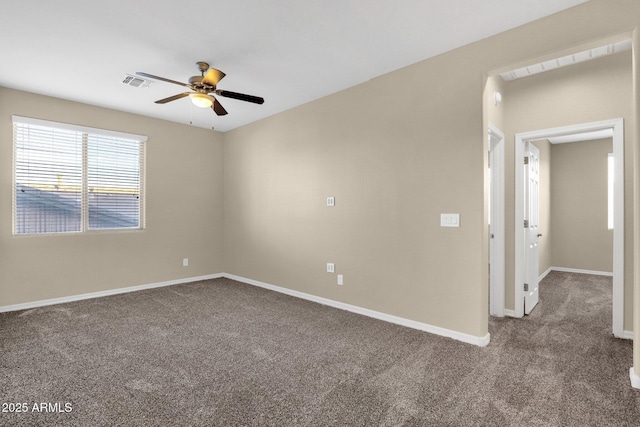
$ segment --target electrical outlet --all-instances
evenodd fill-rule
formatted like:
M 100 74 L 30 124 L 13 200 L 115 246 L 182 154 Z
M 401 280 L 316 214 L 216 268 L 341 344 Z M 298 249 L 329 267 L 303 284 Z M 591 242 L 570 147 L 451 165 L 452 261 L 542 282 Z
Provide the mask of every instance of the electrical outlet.
M 330 207 L 334 207 L 335 205 L 335 198 L 333 197 L 327 197 L 327 206 Z
M 337 283 L 338 285 L 342 285 L 344 284 L 343 281 L 343 276 L 342 274 L 338 274 L 337 277 Z
M 189 261 L 188 258 L 184 258 L 183 261 L 183 267 L 187 267 L 189 265 Z
M 327 263 L 327 272 L 330 273 L 334 273 L 335 271 L 335 267 L 334 263 Z

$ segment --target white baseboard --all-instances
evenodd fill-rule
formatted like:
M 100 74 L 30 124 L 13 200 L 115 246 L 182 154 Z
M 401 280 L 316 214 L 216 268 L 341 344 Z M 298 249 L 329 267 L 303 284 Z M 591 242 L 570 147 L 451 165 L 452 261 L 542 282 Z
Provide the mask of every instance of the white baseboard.
M 621 336 L 616 336 L 616 338 L 618 338 L 632 340 L 634 339 L 633 331 L 630 331 L 624 330 Z
M 538 280 L 541 281 L 553 270 L 553 267 L 549 267 L 546 271 L 539 276 Z
M 30 309 L 39 307 L 107 296 L 179 284 L 219 278 L 224 277 L 234 280 L 314 302 L 400 325 L 446 337 L 463 342 L 482 347 L 487 346 L 490 341 L 490 334 L 479 337 L 423 323 L 352 305 L 305 293 L 226 273 L 219 273 L 202 276 L 179 279 L 136 286 L 88 293 L 5 306 L 0 306 L 0 313 L 14 311 Z
M 516 317 L 516 314 L 514 310 L 505 309 L 504 312 L 505 316 L 510 317 Z
M 613 277 L 613 272 L 609 272 L 590 270 L 578 269 L 559 267 L 550 267 L 549 271 L 554 271 L 574 273 L 605 276 Z M 549 273 L 545 273 L 545 275 L 547 274 Z
M 640 376 L 636 375 L 632 366 L 629 371 L 630 378 L 631 384 L 633 388 L 640 389 Z
M 419 322 L 360 307 L 297 291 L 242 277 L 231 274 L 223 273 L 224 277 L 241 282 L 310 301 L 377 319 L 449 338 L 482 347 L 488 346 L 490 339 L 490 334 L 488 333 L 484 336 L 475 336 L 448 329 Z
M 70 302 L 81 300 L 113 295 L 155 288 L 168 286 L 185 283 L 224 277 L 222 274 L 211 274 L 203 276 L 185 278 L 130 287 L 113 289 L 64 297 L 36 301 L 25 303 L 6 306 L 0 306 L 0 313 L 14 311 L 29 309 L 45 306 Z

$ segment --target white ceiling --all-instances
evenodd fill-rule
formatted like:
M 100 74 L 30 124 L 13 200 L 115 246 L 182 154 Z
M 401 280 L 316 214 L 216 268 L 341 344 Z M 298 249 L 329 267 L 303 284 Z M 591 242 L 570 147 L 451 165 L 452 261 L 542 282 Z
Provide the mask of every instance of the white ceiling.
M 77 0 L 6 0 L 0 7 L 0 86 L 23 90 L 173 121 L 226 131 L 297 106 L 366 81 L 372 78 L 582 3 L 586 0 L 295 0 L 194 1 L 134 0 L 81 1 Z M 186 91 L 182 87 L 157 80 L 147 88 L 137 88 L 121 83 L 125 76 L 140 71 L 184 82 L 197 72 L 196 61 L 204 61 L 228 74 L 219 84 L 218 88 L 265 97 L 265 104 L 259 105 L 218 97 L 230 114 L 217 118 L 210 109 L 198 109 L 186 98 L 159 106 L 152 101 Z

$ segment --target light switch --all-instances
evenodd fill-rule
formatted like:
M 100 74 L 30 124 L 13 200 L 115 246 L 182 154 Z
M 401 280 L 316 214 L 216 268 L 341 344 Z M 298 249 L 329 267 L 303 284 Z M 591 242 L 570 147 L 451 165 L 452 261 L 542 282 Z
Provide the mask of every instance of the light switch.
M 334 207 L 335 205 L 335 198 L 333 197 L 327 197 L 327 206 L 330 207 Z
M 442 213 L 441 216 L 440 226 L 443 227 L 459 227 L 460 225 L 460 214 Z

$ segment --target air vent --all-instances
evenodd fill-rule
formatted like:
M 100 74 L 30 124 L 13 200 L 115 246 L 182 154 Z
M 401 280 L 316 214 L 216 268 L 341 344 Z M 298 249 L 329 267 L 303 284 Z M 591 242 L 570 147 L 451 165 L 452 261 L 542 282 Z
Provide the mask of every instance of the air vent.
M 502 80 L 509 81 L 541 73 L 547 71 L 575 64 L 617 53 L 625 51 L 631 50 L 632 46 L 632 41 L 628 39 L 615 43 L 613 43 L 588 50 L 572 54 L 516 69 L 500 73 Z
M 129 85 L 135 87 L 140 87 L 145 88 L 149 87 L 152 82 L 152 81 L 148 80 L 135 76 L 127 74 L 124 78 L 122 82 L 127 85 Z

